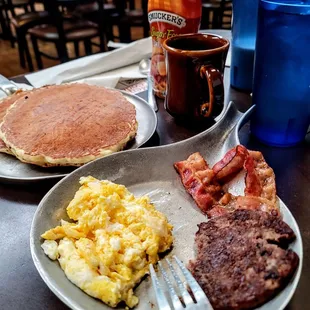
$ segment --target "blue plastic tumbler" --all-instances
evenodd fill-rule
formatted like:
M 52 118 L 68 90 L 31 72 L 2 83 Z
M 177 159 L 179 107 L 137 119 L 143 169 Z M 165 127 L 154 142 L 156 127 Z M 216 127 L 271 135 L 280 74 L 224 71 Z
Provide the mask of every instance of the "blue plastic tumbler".
M 277 146 L 292 146 L 302 141 L 305 137 L 310 121 L 310 5 L 310 1 L 260 0 L 259 6 L 254 75 L 253 102 L 257 107 L 251 122 L 251 133 L 266 144 Z
M 258 0 L 233 0 L 233 14 L 232 37 L 231 49 L 232 53 L 231 68 L 231 86 L 241 90 L 248 91 L 252 90 L 253 78 L 254 56 L 257 24 Z

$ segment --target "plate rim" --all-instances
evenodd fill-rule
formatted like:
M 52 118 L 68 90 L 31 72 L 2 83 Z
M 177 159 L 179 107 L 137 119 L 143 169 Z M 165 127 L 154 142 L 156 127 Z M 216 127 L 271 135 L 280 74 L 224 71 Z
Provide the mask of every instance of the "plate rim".
M 139 96 L 130 92 L 109 87 L 104 88 L 111 89 L 118 91 L 122 93 L 126 96 L 133 97 L 135 100 L 142 101 L 141 103 L 145 104 L 150 113 L 151 116 L 152 113 L 152 117 L 154 121 L 154 125 L 150 132 L 144 139 L 144 141 L 139 144 L 134 148 L 125 149 L 118 152 L 120 152 L 138 149 L 150 140 L 154 134 L 156 130 L 158 122 L 157 116 L 155 112 L 150 106 L 146 100 Z M 54 180 L 60 179 L 65 177 L 80 167 L 76 167 L 76 168 L 71 171 L 72 172 L 65 173 L 61 173 L 52 175 L 29 177 L 15 177 L 5 176 L 1 174 L 0 175 L 0 181 L 15 183 L 22 183 L 26 182 L 29 183 L 41 181 Z M 106 156 L 105 157 L 115 154 L 113 153 Z
M 294 216 L 291 211 L 288 207 L 282 200 L 279 196 L 277 196 L 279 203 L 285 207 L 286 211 L 294 225 L 297 229 L 297 231 L 294 230 L 295 236 L 296 234 L 296 238 L 294 242 L 296 242 L 296 240 L 299 240 L 300 244 L 300 253 L 298 253 L 299 258 L 299 262 L 298 267 L 294 274 L 292 278 L 292 284 L 291 282 L 292 287 L 290 291 L 286 296 L 285 300 L 282 305 L 282 307 L 278 309 L 280 310 L 284 310 L 292 298 L 296 291 L 298 285 L 300 281 L 302 269 L 303 268 L 304 256 L 303 241 L 299 226 Z M 278 294 L 281 293 L 280 291 Z

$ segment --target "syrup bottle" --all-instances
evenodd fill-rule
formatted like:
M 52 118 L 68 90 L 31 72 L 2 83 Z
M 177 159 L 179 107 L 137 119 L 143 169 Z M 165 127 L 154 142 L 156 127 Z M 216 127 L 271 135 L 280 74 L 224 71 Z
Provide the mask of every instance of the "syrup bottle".
M 166 69 L 164 52 L 162 46 L 165 39 L 180 34 L 193 33 L 197 33 L 199 29 L 201 17 L 201 0 L 149 0 L 148 5 L 148 17 L 152 39 L 152 45 L 151 76 L 154 92 L 158 97 L 165 98 L 166 82 Z

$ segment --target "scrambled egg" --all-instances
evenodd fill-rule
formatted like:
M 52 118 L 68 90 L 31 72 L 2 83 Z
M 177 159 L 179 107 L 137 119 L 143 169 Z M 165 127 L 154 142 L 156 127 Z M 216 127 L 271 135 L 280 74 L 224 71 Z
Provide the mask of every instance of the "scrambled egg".
M 125 186 L 106 181 L 100 181 L 90 176 L 81 178 L 80 182 L 81 186 L 67 208 L 67 213 L 73 224 L 61 219 L 61 225 L 49 230 L 42 234 L 42 238 L 46 239 L 42 245 L 44 252 L 53 260 L 58 260 L 68 279 L 88 294 L 103 301 L 114 308 L 119 302 L 125 301 L 128 307 L 134 307 L 138 302 L 138 297 L 134 295 L 133 289 L 148 272 L 148 265 L 158 262 L 158 253 L 168 250 L 173 244 L 172 227 L 164 215 L 155 209 L 146 196 L 137 198 L 127 190 Z

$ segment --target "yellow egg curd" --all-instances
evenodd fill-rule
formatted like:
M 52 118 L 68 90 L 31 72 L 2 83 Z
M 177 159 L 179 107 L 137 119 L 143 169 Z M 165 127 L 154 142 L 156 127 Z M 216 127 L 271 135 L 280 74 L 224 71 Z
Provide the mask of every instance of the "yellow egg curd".
M 115 184 L 107 180 L 101 181 L 89 176 L 80 178 L 81 186 L 67 208 L 67 213 L 72 222 L 61 220 L 61 225 L 47 231 L 41 236 L 45 240 L 42 245 L 44 252 L 53 260 L 58 260 L 68 279 L 77 286 L 88 294 L 103 301 L 111 307 L 115 307 L 123 300 L 129 308 L 138 304 L 138 297 L 134 295 L 133 289 L 148 272 L 149 265 L 158 262 L 158 253 L 164 252 L 171 248 L 173 240 L 172 231 L 172 225 L 168 223 L 167 218 L 154 207 L 147 196 L 137 198 L 127 190 L 126 186 Z

